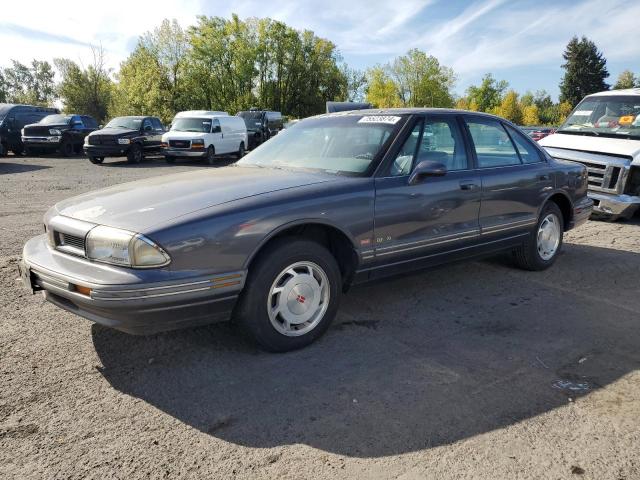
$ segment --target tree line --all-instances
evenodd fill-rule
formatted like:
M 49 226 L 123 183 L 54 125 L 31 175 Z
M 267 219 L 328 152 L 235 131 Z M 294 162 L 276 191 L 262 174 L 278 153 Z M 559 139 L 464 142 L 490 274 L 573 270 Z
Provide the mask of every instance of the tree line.
M 323 112 L 328 100 L 366 101 L 377 107 L 447 107 L 494 113 L 521 125 L 556 125 L 562 122 L 584 95 L 608 89 L 606 60 L 593 42 L 586 38 L 572 38 L 564 52 L 564 75 L 560 85 L 560 99 L 556 103 L 545 90 L 521 94 L 510 88 L 506 80 L 497 80 L 488 72 L 479 84 L 470 86 L 461 97 L 453 93 L 457 78 L 453 70 L 419 49 L 412 49 L 387 64 L 374 66 L 365 71 L 350 68 L 343 60 L 335 44 L 307 30 L 297 30 L 281 22 L 266 18 L 241 19 L 235 15 L 230 18 L 198 16 L 194 25 L 184 28 L 175 21 L 165 20 L 156 28 L 140 37 L 136 46 L 115 72 L 107 68 L 103 48 L 94 48 L 88 65 L 65 58 L 55 58 L 53 67 L 49 62 L 34 60 L 28 66 L 14 60 L 10 66 L 0 70 L 0 102 L 50 105 L 59 98 L 67 112 L 87 113 L 101 121 L 119 115 L 155 114 L 167 122 L 180 110 L 205 109 L 234 112 L 254 107 L 280 111 L 291 117 L 301 118 Z M 613 88 L 640 87 L 640 77 L 627 70 L 620 75 Z M 61 80 L 55 82 L 56 70 Z

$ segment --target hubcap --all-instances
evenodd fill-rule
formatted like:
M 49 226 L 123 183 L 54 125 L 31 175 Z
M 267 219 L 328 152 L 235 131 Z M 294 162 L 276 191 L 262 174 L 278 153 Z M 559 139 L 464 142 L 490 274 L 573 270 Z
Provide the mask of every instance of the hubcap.
M 554 214 L 549 214 L 541 221 L 537 234 L 537 246 L 538 252 L 541 258 L 546 261 L 550 260 L 556 253 L 560 243 L 561 232 L 559 218 Z
M 315 328 L 322 319 L 329 305 L 330 291 L 328 277 L 322 268 L 315 263 L 304 261 L 289 266 L 280 272 L 271 286 L 267 301 L 267 306 L 269 318 L 274 328 L 280 333 L 287 336 L 298 336 L 306 334 Z

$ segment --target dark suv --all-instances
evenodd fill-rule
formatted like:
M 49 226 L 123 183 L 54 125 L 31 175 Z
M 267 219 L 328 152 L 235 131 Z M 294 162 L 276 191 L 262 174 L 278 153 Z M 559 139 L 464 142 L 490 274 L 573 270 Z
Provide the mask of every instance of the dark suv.
M 282 116 L 280 112 L 251 109 L 252 110 L 238 112 L 237 115 L 244 119 L 246 125 L 248 136 L 249 148 L 252 149 L 264 142 L 284 128 Z
M 66 157 L 83 152 L 82 148 L 86 135 L 98 129 L 97 121 L 89 116 L 73 114 L 54 114 L 45 117 L 37 123 L 26 125 L 22 131 L 22 142 L 27 154 L 56 151 Z
M 26 125 L 38 122 L 43 118 L 49 115 L 59 113 L 59 109 L 26 105 L 7 104 L 0 103 L 0 155 L 6 155 L 9 150 L 17 155 L 21 155 L 24 150 L 24 146 L 22 142 L 21 133 L 22 128 Z
M 101 164 L 105 157 L 121 157 L 126 156 L 129 163 L 140 163 L 147 154 L 159 154 L 161 149 L 161 139 L 165 129 L 159 118 L 142 116 L 127 116 L 113 118 L 105 127 L 86 136 L 84 146 L 84 152 L 93 164 Z

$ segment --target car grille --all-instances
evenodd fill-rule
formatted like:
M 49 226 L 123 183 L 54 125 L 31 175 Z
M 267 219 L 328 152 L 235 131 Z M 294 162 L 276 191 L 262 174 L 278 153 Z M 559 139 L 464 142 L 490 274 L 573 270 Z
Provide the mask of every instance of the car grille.
M 85 238 L 73 235 L 66 233 L 56 231 L 55 233 L 56 245 L 59 250 L 65 251 L 76 254 L 83 255 L 85 254 Z
M 191 142 L 188 140 L 169 140 L 169 143 L 170 147 L 175 148 L 183 148 L 187 149 L 191 147 Z
M 116 144 L 116 138 L 112 136 L 107 136 L 93 135 L 88 137 L 88 141 L 89 145 L 112 145 Z
M 588 185 L 591 190 L 614 193 L 618 191 L 618 183 L 620 179 L 620 175 L 622 170 L 621 166 L 608 165 L 605 163 L 601 163 L 580 161 L 579 163 L 581 163 L 586 166 L 588 174 Z
M 33 126 L 29 127 L 24 127 L 24 136 L 50 136 L 49 129 L 61 129 L 65 127 L 56 126 Z

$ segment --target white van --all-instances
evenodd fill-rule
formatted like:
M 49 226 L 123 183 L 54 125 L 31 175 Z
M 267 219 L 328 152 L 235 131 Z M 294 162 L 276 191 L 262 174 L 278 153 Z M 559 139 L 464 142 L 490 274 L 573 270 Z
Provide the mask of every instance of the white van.
M 176 158 L 192 157 L 203 158 L 210 164 L 214 164 L 217 156 L 233 154 L 240 158 L 244 155 L 248 140 L 245 122 L 240 117 L 230 116 L 225 112 L 213 111 L 185 111 L 177 114 L 173 119 L 170 130 L 162 136 L 162 151 L 168 163 L 173 163 Z
M 605 217 L 612 221 L 620 217 L 629 218 L 640 208 L 640 88 L 633 89 L 606 91 L 587 96 L 582 100 L 555 134 L 543 138 L 539 142 L 552 157 L 582 163 L 587 167 L 588 179 L 588 196 L 594 200 L 594 216 Z

